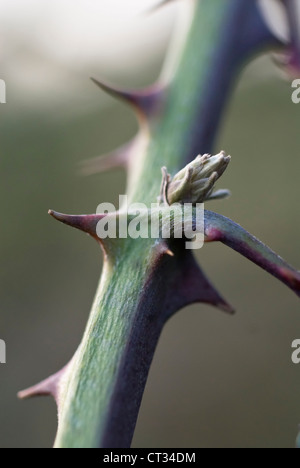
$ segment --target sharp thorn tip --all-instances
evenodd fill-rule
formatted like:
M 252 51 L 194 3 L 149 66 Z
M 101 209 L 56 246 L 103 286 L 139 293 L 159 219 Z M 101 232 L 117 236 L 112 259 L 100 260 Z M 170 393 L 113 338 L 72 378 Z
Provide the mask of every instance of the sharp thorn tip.
M 176 255 L 169 249 L 168 248 L 165 252 L 165 254 L 171 256 L 169 257 L 173 257 Z

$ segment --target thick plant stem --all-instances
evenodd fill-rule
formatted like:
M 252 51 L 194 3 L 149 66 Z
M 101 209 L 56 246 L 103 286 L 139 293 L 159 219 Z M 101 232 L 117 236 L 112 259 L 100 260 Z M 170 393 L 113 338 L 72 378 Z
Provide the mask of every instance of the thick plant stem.
M 258 11 L 257 3 L 250 0 L 229 0 L 225 2 L 220 0 L 202 1 L 197 0 L 194 18 L 178 68 L 169 89 L 162 119 L 158 119 L 150 128 L 151 139 L 147 150 L 140 155 L 141 162 L 136 160 L 132 170 L 140 172 L 135 178 L 139 183 L 128 185 L 129 197 L 134 201 L 151 203 L 157 195 L 159 181 L 157 177 L 162 165 L 167 166 L 169 171 L 173 175 L 198 154 L 211 153 L 225 107 L 237 79 L 241 68 L 249 57 L 262 49 L 278 46 L 278 42 L 270 33 Z
M 69 371 L 69 379 L 63 392 L 64 398 L 61 402 L 59 426 L 56 447 L 90 447 L 119 445 L 124 446 L 129 445 L 135 421 L 129 421 L 134 418 L 128 408 L 126 417 L 121 420 L 116 413 L 122 411 L 122 406 L 127 407 L 127 397 L 134 405 L 136 392 L 131 387 L 131 381 L 141 381 L 146 373 L 146 369 L 140 369 L 143 365 L 147 367 L 146 363 L 138 362 L 141 357 L 146 361 L 148 356 L 152 355 L 155 349 L 148 349 L 155 344 L 159 335 L 159 328 L 158 321 L 151 316 L 151 306 L 145 307 L 143 316 L 139 317 L 137 313 L 145 278 L 145 253 L 151 256 L 151 246 L 140 245 L 140 249 L 129 256 L 131 260 L 131 269 L 127 264 L 128 254 L 124 254 L 125 261 L 113 267 L 107 264 L 103 273 L 101 285 L 96 297 L 87 329 L 81 345 Z M 137 341 L 139 337 L 135 330 L 138 319 L 142 320 L 143 337 L 153 333 L 156 339 L 140 343 Z M 144 347 L 144 351 L 136 353 L 136 363 L 128 357 L 133 353 L 132 345 Z M 137 368 L 125 373 L 128 376 L 124 379 L 120 376 L 124 371 L 124 364 L 127 368 L 131 363 Z M 117 433 L 108 430 L 107 425 L 113 424 Z M 115 406 L 116 394 L 121 391 L 122 397 L 117 399 L 117 407 Z M 150 320 L 152 325 L 147 332 L 147 324 Z M 126 387 L 121 389 L 120 383 Z
M 189 303 L 187 299 L 177 291 L 179 278 L 184 283 L 184 271 L 194 268 L 190 253 L 185 252 L 182 243 L 177 242 L 170 245 L 175 257 L 166 256 L 157 241 L 147 239 L 131 240 L 118 241 L 115 254 L 106 258 L 101 281 L 83 340 L 60 385 L 59 394 L 59 424 L 55 447 L 63 448 L 124 447 L 130 446 L 149 369 L 161 331 L 167 319 L 181 307 Z M 136 181 L 135 185 L 128 184 L 129 201 L 148 203 L 155 202 L 160 190 L 160 169 L 163 164 L 167 166 L 172 175 L 199 153 L 210 151 L 214 140 L 224 105 L 235 80 L 238 68 L 249 54 L 256 51 L 257 46 L 266 46 L 273 40 L 264 27 L 253 0 L 196 0 L 193 20 L 179 66 L 166 95 L 163 112 L 152 121 L 147 123 L 149 142 L 131 165 L 131 179 Z M 257 28 L 259 39 L 249 43 L 245 27 L 252 29 Z M 207 292 L 210 288 L 199 272 L 199 278 L 204 281 L 198 285 Z M 190 300 L 201 299 L 201 294 Z M 206 297 L 205 302 L 212 302 Z

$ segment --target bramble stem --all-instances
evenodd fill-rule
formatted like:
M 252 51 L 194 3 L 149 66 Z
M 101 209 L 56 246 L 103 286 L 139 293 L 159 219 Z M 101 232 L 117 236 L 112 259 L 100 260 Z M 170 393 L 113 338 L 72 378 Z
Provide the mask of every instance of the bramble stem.
M 181 244 L 171 245 L 176 257 L 162 256 L 155 240 L 128 240 L 120 241 L 115 262 L 106 259 L 101 281 L 82 342 L 60 387 L 59 424 L 55 447 L 66 448 L 90 448 L 97 447 L 122 448 L 130 446 L 149 369 L 161 331 L 166 321 L 185 302 L 177 299 L 172 302 L 172 289 L 187 261 Z M 167 166 L 169 171 L 173 175 L 198 154 L 211 151 L 224 107 L 242 63 L 250 54 L 274 41 L 265 28 L 253 0 L 203 0 L 195 2 L 195 12 L 178 68 L 168 89 L 163 111 L 149 125 L 149 143 L 143 153 L 139 154 L 131 169 L 137 184 L 128 187 L 129 200 L 148 204 L 155 202 L 160 190 L 160 172 L 162 166 Z M 249 32 L 253 40 L 249 42 Z

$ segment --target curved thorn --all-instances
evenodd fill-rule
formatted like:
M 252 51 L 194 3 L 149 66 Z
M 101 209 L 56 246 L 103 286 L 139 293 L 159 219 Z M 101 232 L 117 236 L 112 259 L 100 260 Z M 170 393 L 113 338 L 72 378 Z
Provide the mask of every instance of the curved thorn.
M 169 256 L 172 257 L 176 256 L 175 255 L 170 249 L 166 249 L 164 253 Z
M 122 99 L 132 104 L 136 105 L 136 97 L 134 93 L 126 90 L 121 90 L 123 89 L 108 84 L 103 81 L 100 81 L 92 77 L 91 78 L 92 82 L 106 93 L 110 95 L 119 99 Z
M 151 14 L 149 13 L 153 13 L 157 11 L 168 4 L 170 4 L 170 3 L 175 1 L 173 0 L 162 0 L 158 2 L 158 3 L 151 7 L 146 10 L 146 13 Z
M 89 215 L 68 215 L 56 212 L 52 210 L 49 210 L 48 213 L 50 215 L 55 219 L 63 223 L 72 227 L 80 230 L 98 239 L 96 230 L 98 222 L 106 216 L 106 214 L 102 214 L 96 215 L 97 214 Z
M 59 387 L 61 380 L 66 372 L 69 364 L 55 374 L 46 379 L 39 383 L 25 390 L 21 391 L 17 395 L 19 399 L 27 399 L 40 396 L 53 396 L 58 404 L 58 399 Z
M 120 168 L 127 169 L 129 163 L 129 159 L 130 155 L 134 142 L 131 142 L 127 144 L 114 151 L 101 156 L 93 158 L 80 162 L 80 174 L 87 176 L 112 170 Z
M 161 241 L 155 246 L 155 250 L 159 257 L 166 255 L 172 257 L 176 256 L 175 255 L 175 254 L 169 247 L 166 241 Z
M 225 189 L 219 189 L 212 193 L 206 201 L 211 201 L 223 199 L 229 198 L 231 196 L 231 192 L 229 190 Z
M 136 91 L 130 90 L 126 90 L 110 85 L 105 82 L 101 81 L 91 78 L 94 83 L 104 91 L 110 95 L 126 102 L 133 106 L 138 112 L 140 116 L 149 118 L 155 115 L 161 107 L 163 103 L 165 94 L 165 87 L 158 83 L 143 90 Z
M 132 162 L 133 161 L 146 151 L 146 149 L 149 143 L 149 135 L 147 131 L 141 130 L 131 141 L 117 149 L 105 155 L 85 161 L 81 163 L 82 170 L 81 172 L 86 175 L 90 175 L 94 173 L 99 173 L 119 168 L 129 169 Z
M 184 307 L 197 303 L 204 303 L 214 306 L 227 313 L 232 315 L 236 312 L 231 305 L 226 302 L 206 277 L 197 262 L 191 251 L 187 251 L 182 249 L 177 252 L 176 250 L 175 260 L 177 264 L 174 268 L 174 277 L 171 285 L 169 289 L 166 304 L 168 311 L 168 315 L 171 315 Z
M 241 254 L 245 257 L 265 270 L 285 284 L 300 297 L 300 272 L 296 270 L 275 253 L 268 247 L 237 224 L 225 217 L 215 213 L 205 210 L 205 234 L 207 242 L 218 241 L 223 243 Z

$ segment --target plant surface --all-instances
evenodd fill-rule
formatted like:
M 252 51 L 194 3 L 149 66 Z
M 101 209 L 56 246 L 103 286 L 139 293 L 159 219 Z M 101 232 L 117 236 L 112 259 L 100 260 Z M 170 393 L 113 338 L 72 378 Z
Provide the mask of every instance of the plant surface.
M 55 448 L 122 448 L 130 446 L 149 370 L 159 337 L 167 320 L 180 309 L 194 303 L 208 303 L 228 313 L 233 313 L 233 309 L 216 290 L 198 265 L 191 250 L 186 249 L 185 240 L 175 238 L 174 231 L 182 227 L 180 218 L 172 217 L 173 235 L 167 240 L 160 235 L 155 238 L 117 239 L 99 238 L 97 228 L 99 221 L 114 216 L 120 221 L 127 213 L 125 207 L 116 214 L 64 215 L 50 210 L 51 215 L 58 220 L 87 233 L 97 241 L 103 250 L 105 260 L 100 282 L 83 339 L 73 359 L 63 370 L 38 385 L 19 394 L 21 398 L 52 394 L 57 401 L 59 421 Z M 210 157 L 224 109 L 243 64 L 256 54 L 265 50 L 282 48 L 285 55 L 285 67 L 290 71 L 298 66 L 298 39 L 289 0 L 283 1 L 293 33 L 290 44 L 282 45 L 267 27 L 256 0 L 184 0 L 194 9 L 183 47 L 178 49 L 178 62 L 172 73 L 164 74 L 152 87 L 136 92 L 119 89 L 102 82 L 94 80 L 101 89 L 126 102 L 136 111 L 140 126 L 140 132 L 131 143 L 96 162 L 100 171 L 122 166 L 127 168 L 128 176 L 128 203 L 144 203 L 149 207 L 159 199 L 161 212 L 161 229 L 168 214 L 170 205 L 189 203 L 193 206 L 191 222 L 196 229 L 197 204 L 228 195 L 228 191 L 221 190 L 214 192 L 214 186 L 229 164 L 230 158 L 223 152 Z M 219 214 L 204 210 L 204 242 L 222 242 L 272 274 L 300 296 L 300 274 L 261 242 L 237 224 Z M 150 211 L 144 214 L 149 221 Z

